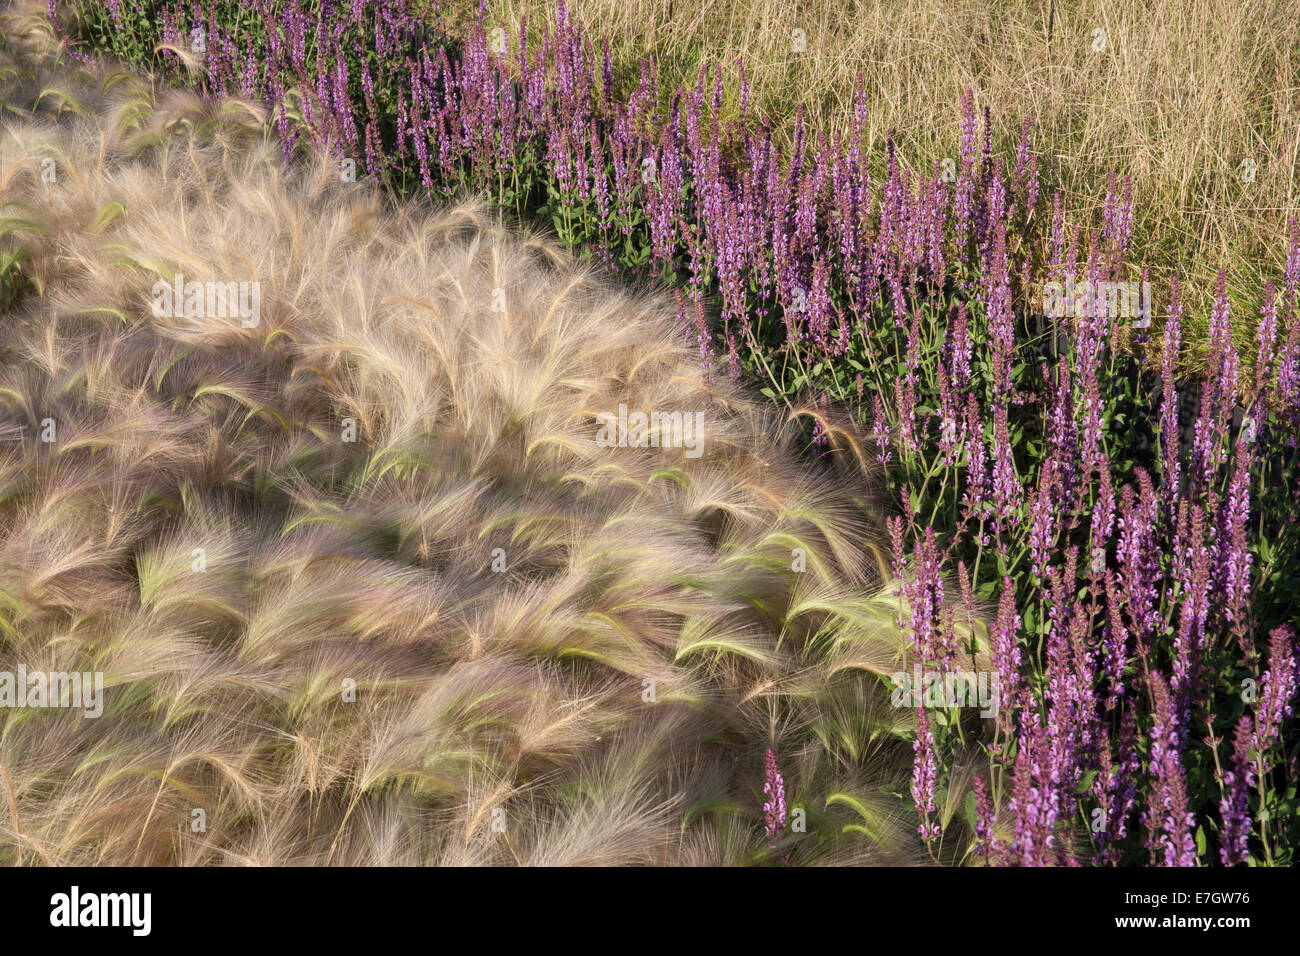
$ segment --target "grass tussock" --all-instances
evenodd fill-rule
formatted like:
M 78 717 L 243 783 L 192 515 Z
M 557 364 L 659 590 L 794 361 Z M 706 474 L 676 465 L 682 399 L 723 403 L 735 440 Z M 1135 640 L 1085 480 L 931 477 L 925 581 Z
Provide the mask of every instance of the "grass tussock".
M 33 864 L 565 864 L 914 861 L 927 859 L 901 801 L 911 774 L 910 711 L 891 708 L 881 677 L 904 658 L 879 515 L 853 434 L 832 430 L 833 464 L 814 471 L 795 456 L 793 424 L 699 365 L 662 296 L 617 288 L 537 235 L 511 231 L 474 203 L 430 211 L 343 181 L 327 161 L 284 168 L 255 106 L 156 89 L 146 78 L 64 60 L 40 16 L 6 13 L 0 58 L 3 122 L 0 238 L 23 283 L 0 323 L 0 670 L 102 672 L 106 691 L 100 718 L 69 708 L 0 710 L 0 861 Z M 599 447 L 596 415 L 628 408 L 703 413 L 702 450 Z M 180 273 L 186 282 L 257 282 L 259 320 L 155 313 L 154 286 Z M 806 809 L 807 833 L 763 840 L 763 753 L 771 745 L 781 757 L 789 805 Z M 951 818 L 964 795 L 955 789 L 940 812 Z

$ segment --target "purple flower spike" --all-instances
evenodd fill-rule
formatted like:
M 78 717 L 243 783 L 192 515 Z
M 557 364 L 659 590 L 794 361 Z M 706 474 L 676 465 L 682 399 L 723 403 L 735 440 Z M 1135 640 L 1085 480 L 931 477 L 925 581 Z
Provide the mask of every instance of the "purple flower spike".
M 1247 843 L 1250 830 L 1248 791 L 1255 783 L 1254 767 L 1251 757 L 1252 723 L 1249 716 L 1243 715 L 1237 723 L 1234 734 L 1232 769 L 1225 773 L 1223 783 L 1225 793 L 1220 805 L 1222 824 L 1220 859 L 1224 866 L 1232 866 L 1246 862 L 1248 852 Z
M 767 798 L 763 807 L 765 828 L 764 833 L 770 847 L 773 841 L 786 827 L 786 808 L 784 782 L 773 750 L 768 747 L 765 757 L 765 783 L 763 791 Z
M 1275 743 L 1283 721 L 1293 713 L 1293 701 L 1297 692 L 1296 638 L 1291 626 L 1283 625 L 1271 631 L 1269 642 L 1269 665 L 1262 677 L 1259 703 L 1256 712 L 1256 724 L 1253 740 L 1254 749 L 1260 754 L 1262 771 L 1267 773 L 1270 767 L 1266 754 Z

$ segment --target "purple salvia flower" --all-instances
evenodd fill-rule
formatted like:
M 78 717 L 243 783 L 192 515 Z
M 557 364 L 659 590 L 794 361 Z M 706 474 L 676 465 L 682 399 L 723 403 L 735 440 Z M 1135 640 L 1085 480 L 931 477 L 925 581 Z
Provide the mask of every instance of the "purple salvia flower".
M 945 364 L 941 362 L 938 367 L 939 415 L 939 433 L 938 444 L 941 454 L 940 462 L 945 467 L 955 466 L 963 434 L 962 426 L 964 421 L 958 408 L 956 396 L 950 382 L 950 378 Z
M 1175 866 L 1193 866 L 1197 856 L 1191 834 L 1195 819 L 1188 809 L 1184 770 L 1181 759 L 1182 743 L 1171 690 L 1159 672 L 1150 674 L 1150 689 L 1155 705 L 1154 723 L 1150 733 L 1150 791 L 1144 819 L 1147 829 L 1147 846 L 1150 852 L 1152 865 Z
M 1065 567 L 1054 567 L 1050 573 L 1050 625 L 1047 641 L 1047 685 L 1044 699 L 1048 706 L 1047 712 L 1044 785 L 1044 796 L 1052 821 L 1073 815 L 1075 800 L 1073 789 L 1079 775 L 1078 758 L 1085 715 L 1083 707 L 1091 705 L 1093 676 L 1091 659 L 1080 653 L 1077 646 L 1078 630 L 1087 623 L 1083 609 L 1073 607 L 1073 592 L 1077 574 L 1077 546 L 1067 549 Z
M 1193 450 L 1193 479 L 1206 488 L 1212 483 L 1215 470 L 1227 459 L 1225 444 L 1226 422 L 1236 397 L 1238 363 L 1236 350 L 1232 340 L 1225 273 L 1220 268 L 1216 297 L 1210 324 L 1206 379 L 1202 396 L 1200 414 L 1196 423 Z
M 784 783 L 773 749 L 768 748 L 765 757 L 765 781 L 763 792 L 766 798 L 763 806 L 764 820 L 764 834 L 768 841 L 769 848 L 773 845 L 773 840 L 785 830 L 787 814 Z
M 336 116 L 341 118 L 343 135 L 347 143 L 355 147 L 358 141 L 351 102 L 347 93 L 348 73 L 341 48 L 336 55 L 332 92 L 332 107 Z
M 742 377 L 740 364 L 734 332 L 728 335 L 728 367 L 730 376 L 733 382 L 740 382 Z
M 961 98 L 961 109 L 962 115 L 960 129 L 959 147 L 961 160 L 963 164 L 975 162 L 978 145 L 978 128 L 973 89 L 968 86 Z
M 1253 560 L 1248 541 L 1248 525 L 1250 516 L 1252 452 L 1243 430 L 1236 444 L 1234 466 L 1224 505 L 1219 515 L 1214 577 L 1219 589 L 1218 600 L 1239 644 L 1245 646 L 1248 628 L 1247 619 L 1250 603 L 1250 572 Z
M 1276 353 L 1276 341 L 1278 317 L 1278 302 L 1274 285 L 1270 280 L 1266 283 L 1264 304 L 1261 310 L 1261 318 L 1257 330 L 1256 374 L 1252 398 L 1248 405 L 1251 416 L 1262 413 L 1269 383 L 1273 357 Z
M 892 444 L 891 429 L 885 415 L 883 401 L 877 393 L 873 399 L 873 424 L 872 435 L 877 448 L 875 460 L 882 464 L 888 464 L 892 458 L 891 446 Z
M 1104 298 L 1095 294 L 1104 275 L 1095 232 L 1088 268 L 1091 308 L 1085 308 L 1082 315 L 1076 317 L 1077 335 L 1075 346 L 1083 401 L 1080 409 L 1081 443 L 1080 456 L 1085 483 L 1097 468 L 1104 453 L 1101 448 L 1103 402 L 1100 394 L 1099 373 L 1107 332 Z M 1082 484 L 1079 489 L 1081 496 L 1084 490 Z
M 1288 423 L 1290 434 L 1286 441 L 1287 447 L 1294 448 L 1300 439 L 1300 309 L 1292 308 L 1287 314 L 1285 341 L 1277 361 L 1277 374 L 1273 394 L 1274 403 L 1281 417 Z
M 1260 697 L 1256 710 L 1255 727 L 1252 744 L 1259 756 L 1262 773 L 1267 773 L 1272 767 L 1265 756 L 1275 743 L 1284 720 L 1292 714 L 1293 703 L 1297 690 L 1297 667 L 1295 653 L 1295 633 L 1289 625 L 1282 625 L 1270 632 L 1268 669 L 1262 674 Z
M 652 249 L 656 263 L 663 264 L 671 262 L 677 241 L 681 202 L 681 168 L 675 143 L 668 124 L 662 131 L 660 149 L 649 156 L 658 172 L 655 185 L 650 186 L 647 195 L 649 214 Z
M 921 309 L 915 309 L 913 314 L 908 333 L 906 351 L 904 359 L 904 374 L 895 380 L 896 400 L 898 415 L 899 438 L 903 455 L 909 455 L 917 450 L 917 444 L 915 436 L 915 416 L 916 386 L 919 382 L 921 317 Z
M 981 776 L 976 776 L 973 782 L 973 792 L 975 796 L 976 812 L 974 853 L 982 855 L 987 866 L 997 865 L 1000 859 L 1000 855 L 994 834 L 997 820 L 996 812 L 993 808 L 987 784 Z
M 968 390 L 966 408 L 966 433 L 967 467 L 963 503 L 967 511 L 966 517 L 982 514 L 989 499 L 991 484 L 983 427 L 974 393 Z
M 886 522 L 891 537 L 891 568 L 893 579 L 890 588 L 890 593 L 902 599 L 907 578 L 907 557 L 904 543 L 905 535 L 908 525 L 900 515 L 889 516 Z M 896 626 L 902 626 L 902 604 L 901 599 L 899 604 L 900 614 L 895 619 Z
M 1067 636 L 1069 645 L 1073 680 L 1072 701 L 1073 731 L 1076 735 L 1075 752 L 1063 751 L 1063 759 L 1070 762 L 1062 765 L 1062 778 L 1071 788 L 1063 795 L 1064 813 L 1072 813 L 1075 802 L 1073 787 L 1087 767 L 1096 765 L 1099 734 L 1097 680 L 1098 642 L 1092 637 L 1092 621 L 1097 613 L 1097 595 L 1090 593 L 1085 604 L 1079 603 L 1069 617 Z M 1074 571 L 1074 548 L 1067 557 L 1067 571 Z
M 1124 176 L 1122 193 L 1119 186 L 1116 174 L 1112 171 L 1110 175 L 1107 195 L 1104 208 L 1104 223 L 1102 238 L 1106 252 L 1109 278 L 1118 278 L 1126 252 L 1131 230 L 1132 208 L 1131 184 L 1128 176 Z
M 1133 205 L 1131 182 L 1130 176 L 1126 174 L 1123 181 L 1123 195 L 1117 224 L 1118 228 L 1119 258 L 1122 261 L 1126 254 L 1131 233 Z
M 1140 648 L 1154 635 L 1158 620 L 1157 608 L 1160 573 L 1157 543 L 1158 504 L 1150 479 L 1145 469 L 1137 468 L 1136 473 L 1138 490 L 1136 495 L 1131 485 L 1123 489 L 1119 514 L 1119 532 L 1116 550 L 1116 563 L 1122 583 L 1122 596 L 1118 600 L 1126 610 L 1135 641 Z M 1111 667 L 1122 668 L 1123 660 L 1114 660 Z
M 1045 570 L 1060 522 L 1056 507 L 1055 497 L 1057 481 L 1055 463 L 1050 457 L 1040 471 L 1038 484 L 1029 497 L 1029 538 L 1030 568 L 1034 576 L 1041 581 L 1045 575 Z
M 850 168 L 851 160 L 837 154 L 831 166 L 831 182 L 834 199 L 834 215 L 831 222 L 839 256 L 844 264 L 851 300 L 856 294 L 862 277 L 857 259 L 860 240 L 858 232 L 859 212 Z
M 1104 591 L 1107 616 L 1102 635 L 1102 670 L 1106 680 L 1105 708 L 1112 711 L 1124 693 L 1123 672 L 1127 658 L 1128 635 L 1122 613 L 1123 596 L 1117 575 L 1111 568 L 1106 568 L 1104 574 Z M 1131 496 L 1131 488 L 1127 486 L 1123 490 Z
M 830 291 L 830 267 L 826 260 L 819 256 L 813 262 L 811 287 L 807 296 L 807 326 L 810 339 L 829 358 L 834 357 L 827 352 L 832 306 Z M 912 372 L 910 386 L 913 396 L 908 403 L 909 415 L 903 420 L 910 423 L 913 416 L 909 411 L 914 403 L 914 387 L 915 373 Z M 904 434 L 904 444 L 910 443 L 912 435 Z
M 951 663 L 955 656 L 950 633 L 944 626 L 942 615 L 944 596 L 940 554 L 933 528 L 926 527 L 923 537 L 913 547 L 912 573 L 905 581 L 903 592 L 907 607 L 906 625 L 914 655 L 923 663 Z
M 1114 526 L 1115 504 L 1113 484 L 1109 460 L 1104 455 L 1099 457 L 1096 469 L 1099 475 L 1096 491 L 1096 498 L 1090 524 L 1090 547 L 1089 564 L 1091 572 L 1099 575 L 1104 571 L 1106 554 Z
M 958 302 L 951 327 L 951 374 L 953 388 L 960 392 L 965 392 L 971 380 L 972 345 L 969 333 L 969 320 L 964 302 Z
M 1049 459 L 1051 463 L 1058 497 L 1054 501 L 1059 507 L 1068 500 L 1079 478 L 1079 447 L 1077 423 L 1074 414 L 1074 401 L 1069 356 L 1061 356 L 1057 363 L 1057 379 L 1053 404 L 1048 426 Z
M 1030 155 L 1032 120 L 1032 113 L 1026 113 L 1022 122 L 1021 137 L 1017 151 L 1017 157 L 1012 178 L 1013 188 L 1018 188 L 1029 163 Z
M 985 199 L 978 214 L 981 225 L 979 234 L 981 242 L 980 249 L 982 262 L 989 263 L 994 244 L 1001 239 L 1002 245 L 1003 266 L 999 267 L 995 262 L 992 267 L 995 272 L 1000 268 L 1005 268 L 1005 249 L 1007 189 L 1000 155 L 994 161 Z
M 1041 724 L 1036 710 L 1032 708 L 1023 712 L 1012 778 L 1012 791 L 1007 806 L 1007 817 L 1015 823 L 1010 849 L 1013 856 L 1011 862 L 1023 866 L 1041 866 L 1052 862 L 1056 853 L 1056 827 L 1057 814 L 1050 781 L 1049 733 Z
M 1242 715 L 1234 730 L 1232 763 L 1222 782 L 1224 794 L 1220 802 L 1220 810 L 1222 823 L 1220 838 L 1220 860 L 1224 866 L 1232 866 L 1247 862 L 1248 842 L 1251 826 L 1248 796 L 1250 788 L 1255 785 L 1255 768 L 1251 758 L 1252 736 L 1252 721 L 1248 715 Z
M 592 173 L 594 181 L 594 193 L 599 221 L 602 231 L 607 228 L 611 211 L 608 175 L 603 151 L 595 120 L 593 118 L 588 125 L 587 147 L 590 151 L 592 159 Z
M 998 675 L 1000 704 L 998 720 L 1003 721 L 1003 714 L 1022 707 L 1020 669 L 1021 657 L 1017 634 L 1022 620 L 1016 609 L 1014 583 L 1009 576 L 1004 575 L 991 646 L 991 663 Z M 1009 730 L 1009 716 L 1006 724 Z
M 1014 350 L 1014 330 L 1010 283 L 1006 253 L 1006 227 L 1004 222 L 999 221 L 996 226 L 985 290 L 993 377 L 994 397 L 1002 405 L 1012 400 L 1011 373 Z
M 913 776 L 911 793 L 919 815 L 918 833 L 923 839 L 928 840 L 938 837 L 941 831 L 939 825 L 931 820 L 931 815 L 936 812 L 935 793 L 938 777 L 937 759 L 929 719 L 924 707 L 916 707 L 917 730 L 914 745 Z
M 1193 694 L 1197 691 L 1201 675 L 1203 650 L 1209 609 L 1211 582 L 1211 555 L 1205 543 L 1206 516 L 1200 504 L 1193 504 L 1185 517 L 1181 516 L 1174 547 L 1173 577 L 1181 586 L 1181 601 L 1173 651 L 1173 674 L 1169 685 L 1172 703 L 1170 731 L 1176 734 L 1180 748 L 1185 742 Z
M 1008 413 L 1005 404 L 999 403 L 994 410 L 993 459 L 992 485 L 996 517 L 995 526 L 999 532 L 1006 527 L 1013 527 L 1018 523 L 1023 494 L 1021 483 L 1016 473 L 1012 446 L 1009 432 Z
M 1135 744 L 1136 738 L 1133 709 L 1125 709 L 1121 718 L 1119 735 L 1115 754 L 1112 759 L 1109 733 L 1103 728 L 1101 734 L 1101 748 L 1099 756 L 1099 773 L 1094 780 L 1093 791 L 1103 812 L 1103 827 L 1097 838 L 1103 848 L 1096 862 L 1114 864 L 1119 862 L 1120 852 L 1113 844 L 1127 835 L 1128 820 L 1136 801 L 1136 783 L 1141 767 Z

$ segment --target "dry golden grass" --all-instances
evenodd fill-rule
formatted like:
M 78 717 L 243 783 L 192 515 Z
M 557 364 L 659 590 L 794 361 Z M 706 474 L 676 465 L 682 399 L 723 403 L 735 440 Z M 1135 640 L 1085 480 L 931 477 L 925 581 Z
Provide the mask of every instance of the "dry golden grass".
M 343 184 L 328 161 L 283 169 L 257 109 L 233 99 L 207 103 L 105 66 L 89 70 L 58 61 L 41 16 L 4 15 L 0 61 L 5 133 L 0 150 L 1 244 L 17 244 L 34 291 L 0 321 L 0 481 L 0 670 L 102 671 L 107 687 L 102 718 L 68 708 L 0 711 L 0 862 L 59 864 L 424 863 L 731 863 L 761 851 L 762 753 L 771 742 L 782 756 L 790 802 L 808 807 L 810 835 L 787 846 L 792 862 L 924 860 L 911 822 L 883 787 L 908 787 L 910 711 L 893 709 L 877 676 L 903 660 L 872 487 L 843 432 L 835 465 L 811 471 L 766 403 L 704 373 L 673 327 L 675 309 L 660 296 L 617 289 L 539 237 L 511 232 L 474 204 L 433 211 L 393 203 L 366 184 Z M 704 452 L 597 446 L 595 414 L 619 407 L 705 412 Z M 260 320 L 153 314 L 152 286 L 179 271 L 188 280 L 260 282 Z M 47 419 L 58 428 L 53 443 L 37 440 Z M 807 572 L 792 569 L 794 548 L 806 551 Z M 58 181 L 41 180 L 53 157 Z
M 1226 267 L 1237 299 L 1258 308 L 1263 280 L 1281 270 L 1286 220 L 1300 205 L 1300 32 L 1294 0 L 1268 0 L 1239 4 L 1202 0 L 1109 3 L 1098 0 L 890 0 L 751 0 L 724 4 L 711 0 L 569 0 L 568 9 L 593 37 L 608 37 L 617 71 L 630 83 L 640 58 L 654 53 L 666 85 L 694 83 L 700 67 L 723 67 L 730 110 L 736 108 L 738 62 L 752 81 L 752 103 L 772 118 L 778 135 L 788 137 L 799 104 L 813 130 L 841 131 L 851 117 L 856 76 L 862 73 L 869 102 L 868 128 L 878 148 L 893 129 L 904 161 L 928 173 L 941 157 L 956 155 L 960 93 L 970 86 L 1008 144 L 1018 136 L 1023 116 L 1033 115 L 1045 184 L 1069 196 L 1081 220 L 1099 214 L 1109 170 L 1132 176 L 1135 200 L 1133 263 L 1162 281 L 1175 272 L 1183 276 L 1193 309 L 1207 302 L 1218 267 Z M 522 13 L 534 24 L 554 21 L 557 0 L 489 0 L 489 23 L 505 25 L 513 38 Z M 450 30 L 462 27 L 471 5 L 443 17 Z M 806 52 L 794 53 L 791 32 L 799 28 L 806 34 Z M 1242 162 L 1255 163 L 1255 182 L 1243 182 Z M 1094 30 L 1105 30 L 1105 49 L 1094 50 Z

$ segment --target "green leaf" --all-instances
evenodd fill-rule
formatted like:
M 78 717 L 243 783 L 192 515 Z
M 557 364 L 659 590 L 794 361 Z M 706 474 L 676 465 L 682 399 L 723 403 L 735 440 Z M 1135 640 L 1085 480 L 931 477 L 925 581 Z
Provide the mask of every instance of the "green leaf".
M 125 213 L 126 207 L 119 201 L 112 201 L 105 205 L 98 213 L 91 226 L 91 230 L 95 232 L 101 232 L 117 215 Z
M 1091 788 L 1094 780 L 1098 772 L 1094 769 L 1085 773 L 1076 786 L 1074 790 L 1075 794 L 1083 794 L 1088 792 Z

